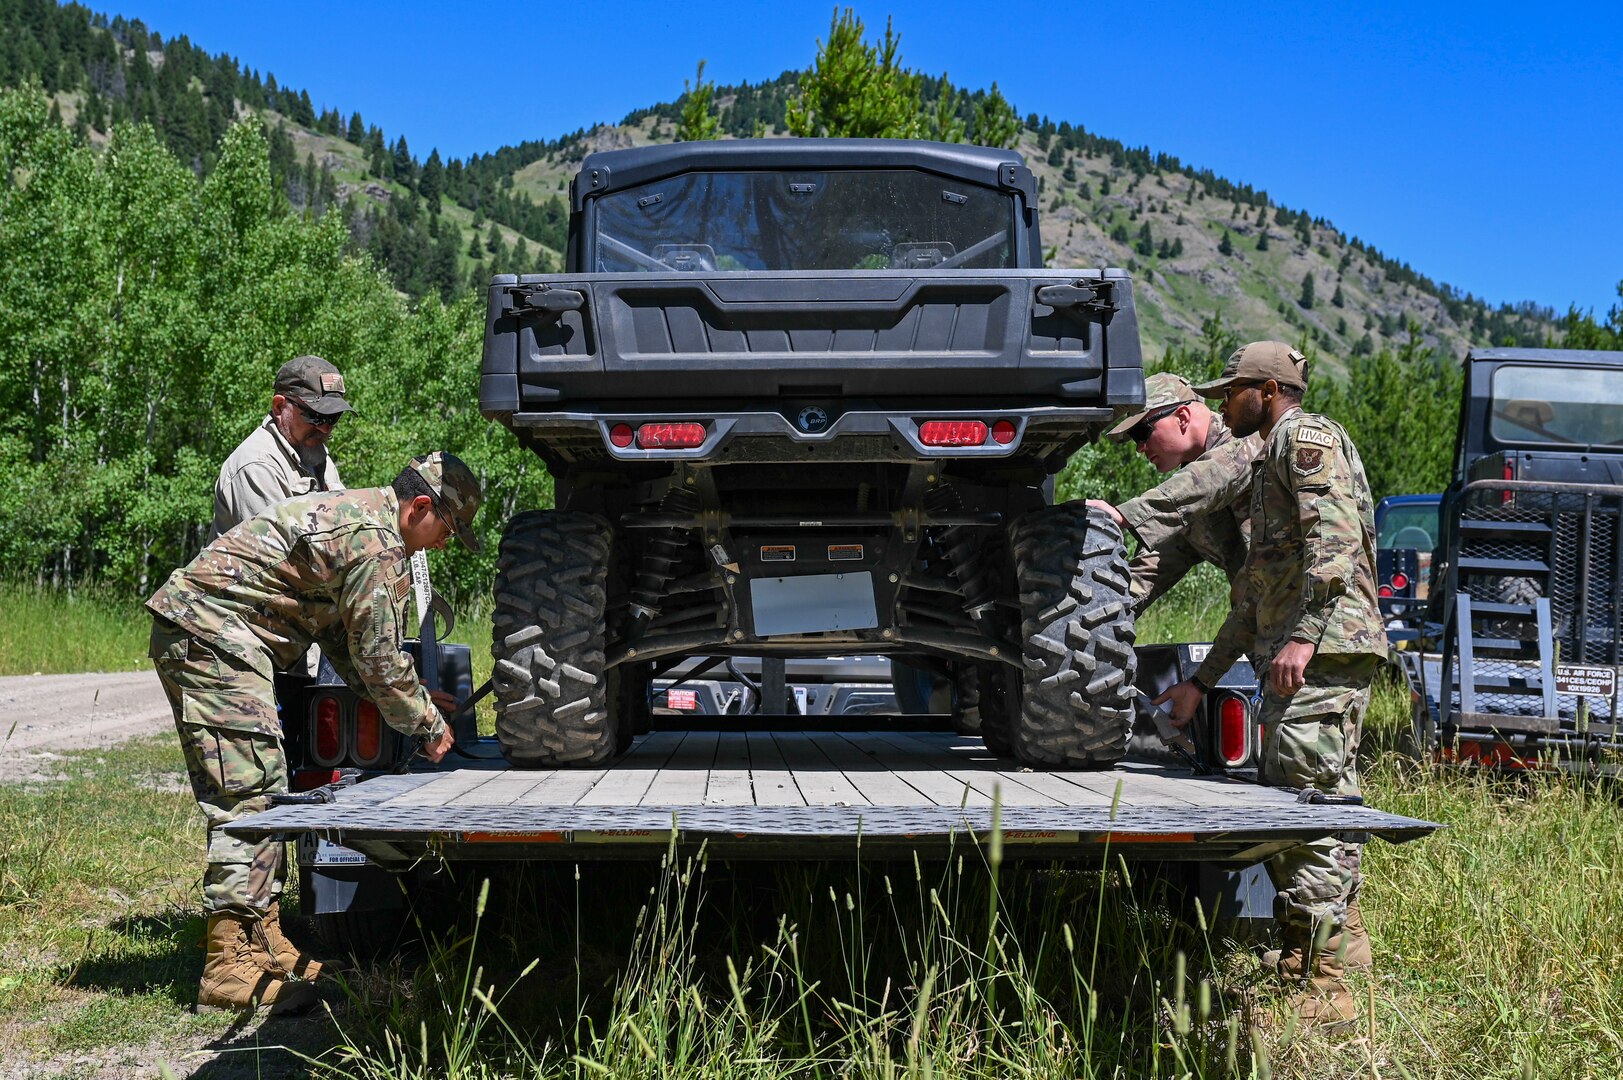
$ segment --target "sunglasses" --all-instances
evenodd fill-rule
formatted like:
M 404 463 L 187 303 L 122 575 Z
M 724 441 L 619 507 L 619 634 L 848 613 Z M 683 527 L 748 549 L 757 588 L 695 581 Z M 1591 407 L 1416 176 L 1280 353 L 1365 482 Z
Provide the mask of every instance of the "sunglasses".
M 1184 403 L 1180 403 L 1164 409 L 1144 419 L 1128 431 L 1128 438 L 1133 445 L 1138 445 L 1148 440 L 1155 425 L 1165 418 L 1174 414 Z
M 1235 394 L 1243 391 L 1264 384 L 1256 382 L 1232 383 L 1222 391 L 1222 400 L 1226 402 Z
M 288 397 L 290 401 L 295 405 L 305 422 L 313 426 L 325 428 L 334 428 L 342 418 L 342 413 L 328 416 L 315 412 L 297 398 Z

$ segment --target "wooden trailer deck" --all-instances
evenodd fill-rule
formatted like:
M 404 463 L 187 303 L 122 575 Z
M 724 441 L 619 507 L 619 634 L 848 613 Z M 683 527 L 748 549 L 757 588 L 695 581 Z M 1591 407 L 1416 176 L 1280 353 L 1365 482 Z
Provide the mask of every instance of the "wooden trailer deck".
M 850 859 L 858 856 L 941 855 L 992 833 L 995 813 L 1007 858 L 1104 860 L 1107 856 L 1251 863 L 1296 843 L 1333 834 L 1368 834 L 1399 842 L 1428 834 L 1437 825 L 1357 806 L 1304 805 L 1288 792 L 1157 765 L 1127 764 L 1107 771 L 1034 771 L 990 754 L 979 739 L 945 733 L 668 730 L 641 736 L 623 759 L 603 768 L 515 770 L 498 761 L 445 770 L 376 777 L 339 791 L 331 803 L 278 806 L 228 827 L 243 836 L 313 834 L 393 865 L 438 852 L 451 859 L 640 859 L 663 851 L 674 839 L 683 848 L 704 842 L 717 857 Z

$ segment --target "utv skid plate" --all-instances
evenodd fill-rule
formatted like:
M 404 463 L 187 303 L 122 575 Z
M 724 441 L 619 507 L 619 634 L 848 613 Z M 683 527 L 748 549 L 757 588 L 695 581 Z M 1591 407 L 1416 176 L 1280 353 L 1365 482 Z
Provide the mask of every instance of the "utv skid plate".
M 1402 842 L 1427 835 L 1439 825 L 1358 806 L 1305 804 L 1286 791 L 1159 766 L 1131 765 L 1095 772 L 1033 772 L 989 753 L 978 738 L 939 733 L 677 730 L 644 735 L 620 761 L 600 769 L 514 770 L 494 765 L 381 777 L 338 790 L 332 803 L 278 806 L 226 827 L 242 837 L 313 835 L 397 867 L 425 857 L 506 861 L 658 858 L 671 843 L 727 859 L 942 857 L 1002 832 L 1003 858 L 1071 860 L 1101 868 L 1110 858 L 1198 861 L 1246 866 L 1297 844 L 1331 835 Z

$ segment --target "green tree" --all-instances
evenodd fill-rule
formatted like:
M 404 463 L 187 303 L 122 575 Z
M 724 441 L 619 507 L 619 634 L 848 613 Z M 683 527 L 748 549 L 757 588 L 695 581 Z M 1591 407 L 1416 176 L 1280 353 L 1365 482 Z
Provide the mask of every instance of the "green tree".
M 1012 148 L 1018 139 L 1021 127 L 1015 108 L 1005 99 L 994 79 L 989 92 L 976 103 L 973 130 L 973 138 L 976 143 L 985 146 L 1003 148 Z
M 441 198 L 444 191 L 445 173 L 442 161 L 436 147 L 423 165 L 418 180 L 418 192 L 432 215 L 438 215 L 441 210 Z
M 1623 350 L 1623 304 L 1611 306 L 1605 323 L 1598 322 L 1591 312 L 1580 312 L 1575 305 L 1570 305 L 1568 312 L 1562 321 L 1559 345 L 1566 348 L 1604 350 Z M 1617 286 L 1618 297 L 1623 301 L 1623 280 Z M 1558 344 L 1552 340 L 1551 345 Z
M 696 75 L 691 83 L 684 79 L 684 93 L 681 103 L 680 120 L 676 135 L 677 141 L 709 141 L 721 138 L 721 124 L 713 103 L 715 84 L 704 80 L 705 59 L 698 60 Z
M 1307 271 L 1303 278 L 1297 304 L 1304 309 L 1310 310 L 1314 307 L 1315 299 L 1315 288 L 1314 277 L 1311 271 Z
M 1256 249 L 1259 252 L 1265 252 L 1269 250 L 1268 231 L 1264 228 L 1259 231 Z
M 850 7 L 834 15 L 827 40 L 819 40 L 817 56 L 786 111 L 786 126 L 791 135 L 872 138 L 915 138 L 922 133 L 919 78 L 901 66 L 899 54 L 900 38 L 888 19 L 883 44 L 871 45 L 864 41 L 865 25 Z
M 1331 299 L 1332 305 L 1337 308 L 1345 308 L 1345 298 L 1343 290 L 1340 284 L 1338 283 Z
M 1230 232 L 1225 228 L 1217 250 L 1225 257 L 1233 256 L 1235 250 L 1232 241 Z
M 944 71 L 937 83 L 937 92 L 934 108 L 927 112 L 925 136 L 936 141 L 957 143 L 963 141 L 966 135 L 966 125 L 959 115 L 966 95 L 952 84 Z

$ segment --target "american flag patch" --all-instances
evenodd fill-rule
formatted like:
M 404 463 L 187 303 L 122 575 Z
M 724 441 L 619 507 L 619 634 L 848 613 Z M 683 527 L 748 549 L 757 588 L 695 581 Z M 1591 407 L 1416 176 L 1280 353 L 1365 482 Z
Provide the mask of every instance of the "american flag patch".
M 323 393 L 335 393 L 342 394 L 346 392 L 343 376 L 337 372 L 321 374 L 320 379 Z

